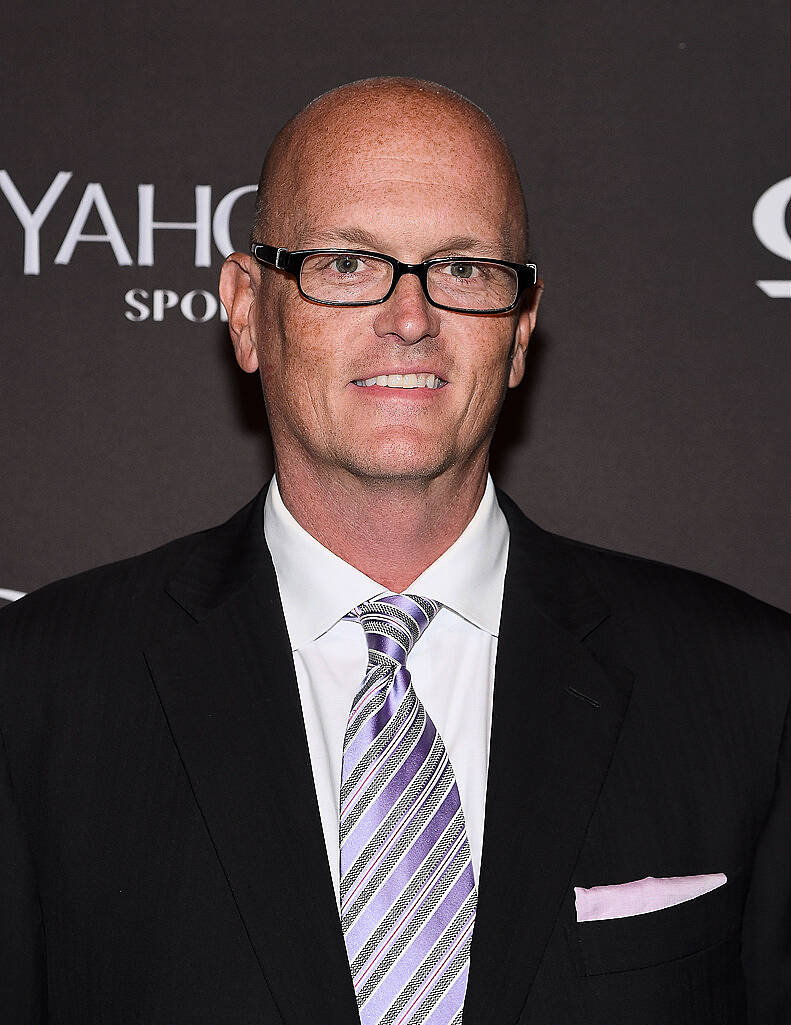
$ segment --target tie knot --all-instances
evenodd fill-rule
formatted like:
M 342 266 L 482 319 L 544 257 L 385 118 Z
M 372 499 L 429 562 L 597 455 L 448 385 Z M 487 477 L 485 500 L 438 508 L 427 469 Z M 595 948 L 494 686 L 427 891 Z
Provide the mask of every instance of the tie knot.
M 348 618 L 357 619 L 363 626 L 369 651 L 389 656 L 404 666 L 409 652 L 442 606 L 437 602 L 420 596 L 407 594 L 392 594 L 382 596 L 374 600 L 361 603 L 348 614 Z

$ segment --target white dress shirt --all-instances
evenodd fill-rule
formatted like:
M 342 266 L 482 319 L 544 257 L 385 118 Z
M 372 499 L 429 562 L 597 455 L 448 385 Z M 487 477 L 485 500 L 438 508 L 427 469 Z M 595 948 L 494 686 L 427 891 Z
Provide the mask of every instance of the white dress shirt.
M 481 860 L 495 664 L 509 537 L 507 522 L 497 502 L 490 476 L 477 512 L 458 539 L 408 587 L 406 591 L 437 600 L 443 606 L 409 655 L 407 663 L 416 692 L 443 738 L 457 781 L 477 884 Z M 300 525 L 284 505 L 274 476 L 265 501 L 264 534 L 273 560 L 293 655 L 311 762 L 332 879 L 339 901 L 339 795 L 344 737 L 352 701 L 363 680 L 367 664 L 367 646 L 361 625 L 342 617 L 361 602 L 391 592 L 325 548 Z

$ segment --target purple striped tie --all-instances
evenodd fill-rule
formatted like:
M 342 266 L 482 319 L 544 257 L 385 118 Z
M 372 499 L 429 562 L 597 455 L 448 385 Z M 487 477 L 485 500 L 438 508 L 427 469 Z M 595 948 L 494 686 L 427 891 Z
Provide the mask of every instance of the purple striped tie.
M 459 1025 L 462 1016 L 477 898 L 469 846 L 456 781 L 443 741 L 414 690 L 406 664 L 407 654 L 442 606 L 420 596 L 392 594 L 358 605 L 348 616 L 362 623 L 368 646 L 368 666 L 364 680 L 353 701 L 345 737 L 340 798 L 340 883 L 341 919 L 362 1025 Z

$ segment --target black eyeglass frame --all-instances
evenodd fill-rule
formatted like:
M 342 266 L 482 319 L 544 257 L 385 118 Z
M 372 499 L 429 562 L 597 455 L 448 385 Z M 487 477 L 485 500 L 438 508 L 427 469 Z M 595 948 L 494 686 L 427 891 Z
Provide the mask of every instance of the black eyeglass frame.
M 515 309 L 524 291 L 537 283 L 537 266 L 531 263 L 525 264 L 479 257 L 446 257 L 429 260 L 418 264 L 405 264 L 385 254 L 362 250 L 333 248 L 292 251 L 265 244 L 256 243 L 251 245 L 250 253 L 256 260 L 293 275 L 296 279 L 300 294 L 309 301 L 329 306 L 344 307 L 360 307 L 380 304 L 388 300 L 403 274 L 415 274 L 418 278 L 427 301 L 434 307 L 453 312 L 483 315 L 508 313 Z M 300 278 L 302 265 L 309 256 L 342 252 L 351 256 L 372 257 L 389 263 L 393 269 L 393 276 L 389 290 L 381 299 L 356 302 L 338 302 L 317 299 L 304 292 Z M 437 302 L 429 296 L 427 276 L 431 266 L 453 262 L 471 262 L 503 265 L 513 270 L 517 273 L 517 292 L 513 303 L 506 307 L 481 310 L 448 306 Z

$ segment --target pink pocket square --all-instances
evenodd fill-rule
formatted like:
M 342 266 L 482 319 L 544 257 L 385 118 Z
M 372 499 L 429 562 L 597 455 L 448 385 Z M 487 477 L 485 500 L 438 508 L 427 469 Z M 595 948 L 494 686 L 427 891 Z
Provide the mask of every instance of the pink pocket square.
M 702 875 L 658 878 L 651 877 L 619 884 L 596 886 L 590 888 L 574 887 L 577 922 L 587 922 L 634 916 L 664 909 L 684 902 L 714 890 L 727 882 L 727 877 L 722 872 Z

